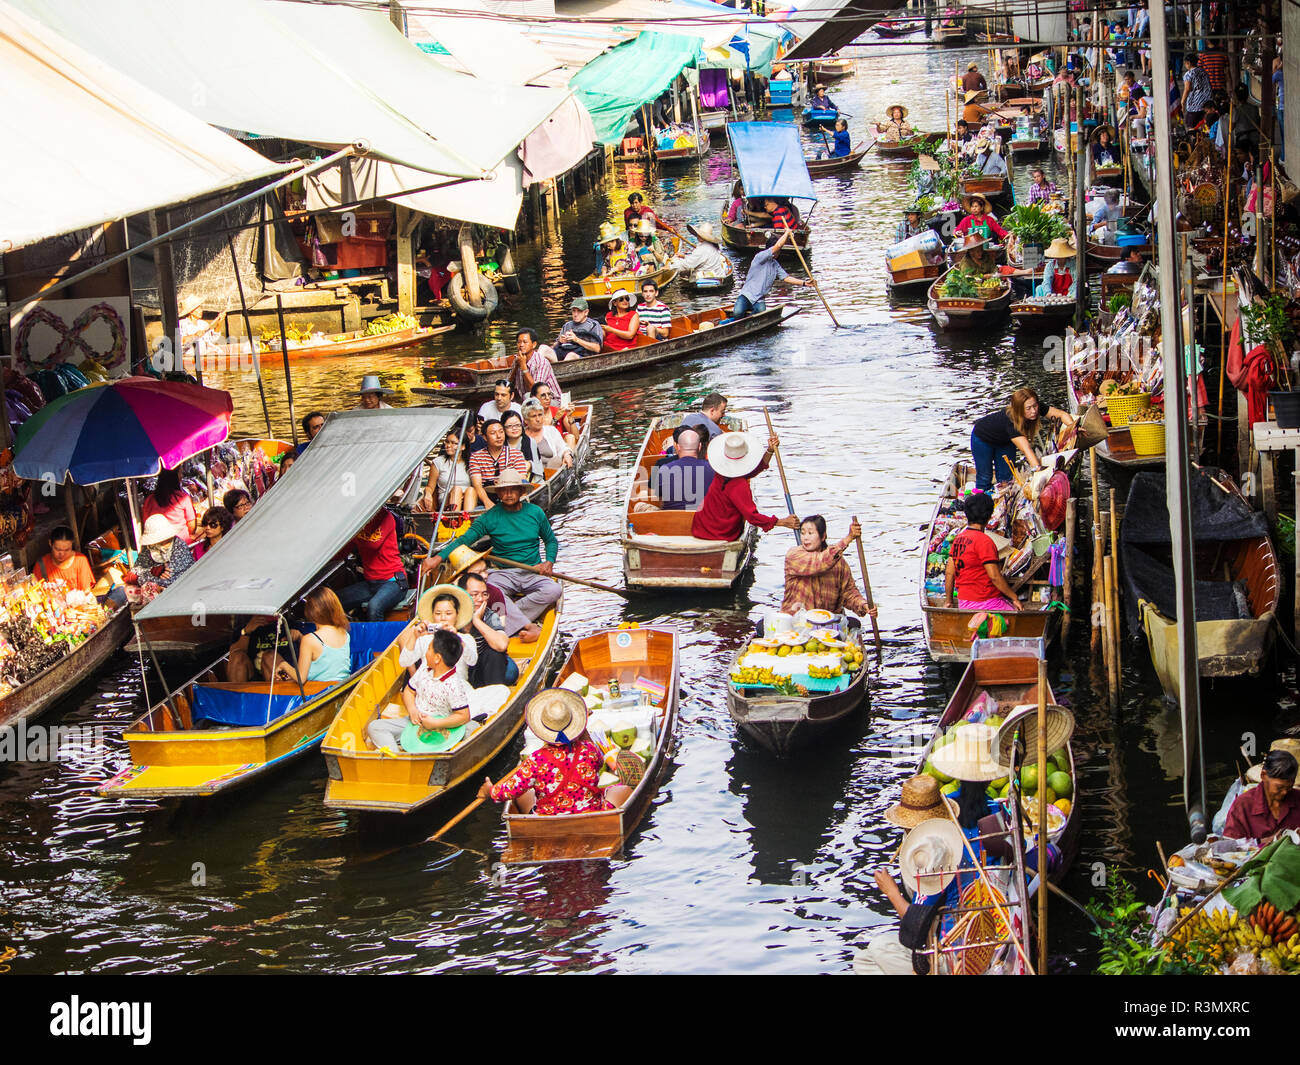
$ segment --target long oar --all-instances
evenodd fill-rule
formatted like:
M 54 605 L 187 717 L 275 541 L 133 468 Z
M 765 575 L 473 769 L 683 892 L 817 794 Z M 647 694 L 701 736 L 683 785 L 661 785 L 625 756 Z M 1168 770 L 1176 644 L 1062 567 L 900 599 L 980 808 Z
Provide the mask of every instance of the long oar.
M 862 577 L 865 598 L 869 608 L 875 607 L 864 550 L 860 536 L 856 539 Z M 875 640 L 878 666 L 882 663 L 883 653 L 883 644 L 876 617 L 869 614 Z M 855 514 L 852 519 L 855 524 L 858 520 Z
M 782 225 L 790 237 L 790 244 L 794 249 L 803 267 L 812 281 L 815 290 L 837 329 L 840 325 L 822 292 L 820 286 L 799 249 L 793 232 L 783 218 Z
M 426 839 L 426 842 L 439 841 L 443 835 L 467 817 L 487 800 L 482 797 L 478 797 L 461 811 L 461 812 Z M 518 770 L 518 766 L 497 783 L 503 783 L 511 778 Z
M 796 516 L 780 452 L 778 447 L 774 453 L 787 505 L 788 511 L 791 516 Z M 770 436 L 774 434 L 773 424 L 766 405 L 763 409 Z M 797 543 L 801 542 L 799 531 L 796 527 L 793 531 Z
M 553 579 L 573 583 L 614 594 L 629 600 L 633 598 L 627 591 L 584 579 L 555 572 L 548 575 Z M 538 567 L 505 558 L 488 553 L 483 557 L 506 568 L 516 568 L 546 576 Z

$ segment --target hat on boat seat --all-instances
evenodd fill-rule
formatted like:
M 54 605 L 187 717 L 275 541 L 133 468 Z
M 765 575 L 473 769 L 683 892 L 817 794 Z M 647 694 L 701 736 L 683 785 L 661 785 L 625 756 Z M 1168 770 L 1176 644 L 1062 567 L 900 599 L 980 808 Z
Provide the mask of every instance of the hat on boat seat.
M 914 776 L 903 782 L 899 800 L 884 813 L 885 820 L 892 824 L 909 829 L 927 820 L 946 817 L 943 807 L 945 800 L 956 814 L 957 808 L 951 799 L 946 799 L 941 793 L 938 779 L 923 773 Z

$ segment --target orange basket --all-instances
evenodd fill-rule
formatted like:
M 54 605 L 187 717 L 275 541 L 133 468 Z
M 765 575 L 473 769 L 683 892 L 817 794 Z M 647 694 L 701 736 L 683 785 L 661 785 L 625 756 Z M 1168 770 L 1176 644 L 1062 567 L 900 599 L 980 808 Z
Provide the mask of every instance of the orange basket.
M 1116 395 L 1112 393 L 1106 400 L 1106 408 L 1112 427 L 1120 428 L 1128 425 L 1130 417 L 1136 412 L 1148 409 L 1152 400 L 1149 393 L 1139 393 L 1135 395 Z

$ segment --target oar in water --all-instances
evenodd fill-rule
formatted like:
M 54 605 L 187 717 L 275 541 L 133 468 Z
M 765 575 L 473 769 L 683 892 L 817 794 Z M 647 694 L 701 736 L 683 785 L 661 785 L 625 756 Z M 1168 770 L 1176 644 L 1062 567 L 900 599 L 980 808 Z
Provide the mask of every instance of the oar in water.
M 796 516 L 780 452 L 778 447 L 774 452 L 789 514 L 792 516 Z M 763 409 L 770 436 L 774 434 L 773 424 L 766 405 Z M 799 531 L 796 527 L 793 531 L 797 543 L 801 542 Z
M 869 608 L 874 609 L 874 602 L 864 550 L 860 535 L 856 539 L 862 577 L 865 598 Z M 869 615 L 875 640 L 878 666 L 882 663 L 883 653 L 883 643 L 876 617 Z M 851 520 L 855 523 L 859 522 L 855 514 Z
M 482 797 L 477 797 L 470 804 L 433 834 L 427 838 L 426 842 L 442 841 L 439 838 L 467 817 L 487 800 Z M 503 783 L 511 778 L 518 770 L 518 766 L 497 783 Z
M 840 325 L 822 292 L 820 286 L 799 249 L 793 232 L 786 221 L 782 219 L 782 225 L 790 237 L 790 244 L 794 249 L 801 264 L 812 281 L 814 288 L 837 329 Z
M 614 594 L 629 600 L 633 597 L 626 591 L 584 579 L 578 578 L 553 571 L 549 576 L 553 579 L 573 583 Z M 508 568 L 516 568 L 546 576 L 538 567 L 505 558 L 488 553 L 484 556 L 487 560 Z

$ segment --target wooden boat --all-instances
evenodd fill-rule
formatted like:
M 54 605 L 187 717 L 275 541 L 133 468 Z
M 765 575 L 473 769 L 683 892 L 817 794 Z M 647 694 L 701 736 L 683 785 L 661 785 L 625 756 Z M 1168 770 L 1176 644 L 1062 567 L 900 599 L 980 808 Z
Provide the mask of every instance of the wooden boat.
M 965 41 L 967 36 L 967 30 L 964 24 L 955 24 L 945 25 L 941 22 L 935 25 L 933 32 L 933 39 L 936 44 L 947 45 L 957 44 Z
M 740 539 L 730 542 L 698 540 L 690 533 L 695 511 L 681 510 L 634 511 L 637 470 L 642 470 L 648 482 L 651 469 L 671 438 L 672 430 L 682 423 L 683 414 L 673 414 L 652 419 L 628 483 L 624 506 L 621 540 L 626 585 L 630 587 L 727 589 L 733 585 L 750 563 L 758 531 L 748 524 Z M 724 427 L 732 431 L 743 431 L 746 425 L 737 419 L 728 418 Z
M 923 29 L 924 25 L 923 21 L 917 20 L 887 20 L 876 23 L 872 28 L 872 32 L 878 36 L 888 38 L 893 38 L 905 36 Z
M 863 707 L 868 699 L 867 670 L 864 665 L 835 679 L 796 678 L 797 682 L 813 687 L 807 695 L 786 695 L 767 685 L 743 684 L 733 678 L 739 663 L 747 651 L 747 646 L 734 657 L 728 681 L 727 696 L 728 712 L 737 726 L 745 735 L 776 756 L 785 757 L 819 742 Z M 862 652 L 861 632 L 856 628 L 848 638 Z
M 129 636 L 125 648 L 130 654 L 149 653 L 158 655 L 207 656 L 217 651 L 226 649 L 234 640 L 234 620 L 227 616 L 208 617 L 202 625 L 196 625 L 190 617 L 153 618 L 135 623 L 135 632 Z
M 696 163 L 708 150 L 704 144 L 694 143 L 686 146 L 667 149 L 653 148 L 653 157 L 659 165 L 667 165 Z
M 701 110 L 699 116 L 700 128 L 712 139 L 725 137 L 726 124 L 730 117 L 729 112 L 723 109 Z
M 875 152 L 882 157 L 893 160 L 912 160 L 917 158 L 920 151 L 924 149 L 932 139 L 944 135 L 917 131 L 910 137 L 897 141 L 887 141 L 879 139 L 875 142 L 876 146 Z
M 733 306 L 725 306 L 672 318 L 670 337 L 658 342 L 641 336 L 634 347 L 618 351 L 611 351 L 553 364 L 553 369 L 559 382 L 564 385 L 641 369 L 647 366 L 683 359 L 718 346 L 774 328 L 798 312 L 798 308 L 773 306 L 762 312 L 739 319 L 729 318 Z M 508 374 L 514 363 L 513 357 L 504 356 L 438 368 L 438 380 L 456 389 L 434 393 L 442 397 L 452 394 L 458 404 L 471 397 L 490 395 L 495 381 Z
M 1198 675 L 1216 678 L 1259 675 L 1272 645 L 1281 590 L 1281 570 L 1268 533 L 1267 519 L 1249 506 L 1230 477 L 1219 469 L 1194 469 L 1190 481 L 1194 560 Z M 1130 486 L 1119 540 L 1126 612 L 1131 632 L 1144 632 L 1151 659 L 1166 695 L 1177 702 L 1180 693 L 1177 618 L 1164 472 L 1138 473 Z
M 80 683 L 88 679 L 123 644 L 131 630 L 130 611 L 124 607 L 117 607 L 97 630 L 66 655 L 0 698 L 0 728 L 12 727 L 25 720 L 33 720 Z
M 1000 293 L 988 299 L 973 297 L 950 298 L 939 295 L 948 273 L 946 272 L 932 283 L 927 293 L 927 306 L 933 318 L 941 329 L 968 329 L 989 327 L 1007 316 L 1012 299 L 1012 288 L 1008 279 L 999 277 Z
M 489 716 L 456 745 L 444 751 L 415 754 L 374 749 L 366 737 L 366 727 L 388 703 L 398 701 L 408 673 L 398 663 L 400 650 L 395 641 L 375 658 L 329 725 L 322 746 L 328 777 L 324 799 L 326 807 L 406 814 L 433 804 L 467 781 L 475 785 L 482 781 L 486 767 L 521 730 L 526 702 L 543 686 L 554 650 L 558 643 L 561 603 L 543 615 L 539 639 L 530 645 L 513 638 L 507 651 L 519 667 L 519 677 L 501 699 L 471 709 Z
M 556 678 L 557 685 L 576 672 L 584 675 L 592 686 L 605 687 L 616 678 L 623 693 L 636 691 L 639 680 L 656 690 L 651 698 L 655 735 L 653 751 L 640 782 L 620 806 L 612 810 L 553 816 L 522 814 L 514 801 L 502 805 L 508 841 L 500 860 L 506 864 L 540 864 L 565 861 L 602 860 L 616 856 L 646 814 L 656 794 L 666 768 L 677 717 L 679 670 L 679 654 L 677 634 L 669 629 L 638 627 L 601 631 L 578 641 Z M 599 722 L 599 714 L 594 712 L 589 727 Z
M 1014 158 L 1019 156 L 1024 157 L 1032 157 L 1040 155 L 1046 151 L 1047 141 L 1045 137 L 1024 137 L 1020 138 L 1012 138 L 1008 143 L 1009 154 Z
M 1008 172 L 1006 176 L 993 175 L 966 178 L 961 181 L 961 193 L 963 197 L 979 194 L 985 196 L 991 204 L 1009 204 L 1014 197 L 1013 186 L 1013 173 L 1010 160 L 1008 160 Z
M 590 450 L 594 420 L 594 408 L 589 406 L 575 406 L 572 413 L 582 423 L 571 467 L 545 468 L 542 480 L 533 482 L 522 498 L 549 513 L 562 499 L 577 488 L 583 467 Z M 414 510 L 407 514 L 406 535 L 417 535 L 427 544 L 447 541 L 458 536 L 467 529 L 469 524 L 484 513 L 487 508 L 480 506 L 469 512 L 464 519 L 445 516 L 438 524 L 435 537 L 433 524 L 437 514 Z
M 892 245 L 886 249 L 885 260 L 887 287 L 891 294 L 927 289 L 946 269 L 946 258 L 942 240 L 936 231 L 924 231 L 908 241 L 922 245 L 903 252 L 899 252 L 900 245 Z
M 825 81 L 841 79 L 850 75 L 855 72 L 855 63 L 853 59 L 836 56 L 832 58 L 816 61 L 811 64 L 811 76 L 816 81 Z
M 436 334 L 448 332 L 454 327 L 439 328 L 415 326 L 376 335 L 368 336 L 361 330 L 324 336 L 319 340 L 314 339 L 304 342 L 289 339 L 287 353 L 289 359 L 330 357 L 366 354 L 414 345 Z M 277 336 L 264 345 L 267 351 L 280 354 L 280 338 Z
M 721 217 L 721 229 L 724 243 L 729 247 L 742 252 L 753 254 L 764 249 L 770 236 L 777 235 L 779 231 L 770 228 L 754 227 L 728 222 L 725 210 Z M 781 258 L 792 258 L 797 255 L 795 247 L 804 252 L 808 250 L 810 242 L 810 229 L 805 217 L 801 218 L 799 225 L 795 227 L 792 236 L 783 247 L 780 254 Z
M 945 510 L 975 478 L 974 465 L 967 461 L 960 461 L 953 466 L 945 482 L 929 526 L 921 561 L 920 600 L 927 648 L 933 660 L 940 663 L 969 661 L 972 636 L 969 622 L 977 612 L 944 605 L 942 592 L 930 595 L 926 587 L 929 545 L 935 541 Z M 1049 555 L 1035 557 L 1025 572 L 1009 581 L 1022 601 L 1022 611 L 1005 613 L 1008 637 L 1026 637 L 1051 642 L 1060 631 L 1063 612 L 1051 605 L 1053 599 L 1067 601 L 1069 597 L 1075 527 L 1075 499 L 1070 499 L 1063 528 L 1067 545 L 1062 588 L 1050 589 L 1045 577 Z
M 933 264 L 898 270 L 892 270 L 886 265 L 887 281 L 887 288 L 890 293 L 901 295 L 918 291 L 923 288 L 928 290 L 937 279 L 944 273 L 946 268 L 942 262 Z
M 593 308 L 605 306 L 614 292 L 623 289 L 639 294 L 641 285 L 648 281 L 653 281 L 661 291 L 676 277 L 676 269 L 666 265 L 654 271 L 644 271 L 638 274 L 613 275 L 609 277 L 600 277 L 593 273 L 578 283 L 583 296 Z M 670 238 L 673 244 L 672 255 L 676 254 L 678 238 Z
M 1103 166 L 1098 166 L 1090 163 L 1089 176 L 1089 186 L 1099 185 L 1122 186 L 1124 178 L 1122 165 L 1118 164 Z
M 799 128 L 792 123 L 764 122 L 733 122 L 728 125 L 728 138 L 739 177 L 733 184 L 731 197 L 723 207 L 719 218 L 724 244 L 744 252 L 756 252 L 763 249 L 771 236 L 778 235 L 778 229 L 749 224 L 743 216 L 735 224 L 727 220 L 728 205 L 737 197 L 762 202 L 770 198 L 796 208 L 797 223 L 780 254 L 794 256 L 797 248 L 806 251 L 810 241 L 809 220 L 817 199 L 803 153 L 804 149 Z M 782 160 L 781 166 L 773 167 L 773 159 Z
M 1041 330 L 1058 329 L 1073 321 L 1076 309 L 1076 302 L 1072 299 L 1068 302 L 1044 303 L 1024 300 L 1011 304 L 1010 313 L 1014 322 L 1023 329 L 1037 329 Z
M 1126 256 L 1128 252 L 1134 248 L 1149 258 L 1153 251 L 1149 238 L 1144 244 L 1124 246 L 1096 241 L 1090 237 L 1087 241 L 1087 260 L 1089 264 L 1103 269 L 1107 269 Z
M 867 148 L 858 148 L 845 156 L 820 159 L 810 158 L 806 160 L 810 176 L 815 177 L 827 176 L 854 170 L 859 168 L 866 154 Z
M 734 268 L 730 260 L 724 256 L 723 261 L 726 273 L 721 277 L 707 277 L 691 274 L 683 276 L 680 282 L 681 287 L 688 292 L 699 295 L 725 291 L 733 286 L 735 282 L 735 275 Z

